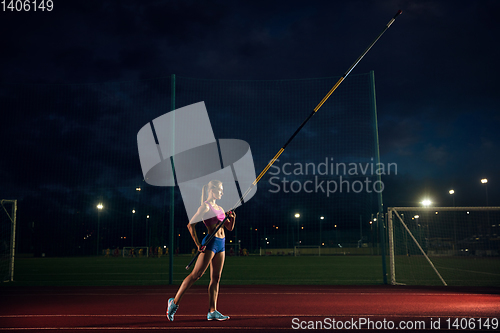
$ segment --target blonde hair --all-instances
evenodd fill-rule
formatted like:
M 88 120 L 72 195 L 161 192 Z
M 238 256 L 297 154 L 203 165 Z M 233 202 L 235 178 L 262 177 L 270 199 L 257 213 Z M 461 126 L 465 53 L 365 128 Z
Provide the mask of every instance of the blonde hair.
M 202 190 L 201 201 L 201 205 L 203 205 L 206 200 L 207 200 L 209 195 L 209 191 L 214 188 L 218 188 L 222 183 L 221 181 L 217 180 L 212 180 L 207 184 L 203 186 Z

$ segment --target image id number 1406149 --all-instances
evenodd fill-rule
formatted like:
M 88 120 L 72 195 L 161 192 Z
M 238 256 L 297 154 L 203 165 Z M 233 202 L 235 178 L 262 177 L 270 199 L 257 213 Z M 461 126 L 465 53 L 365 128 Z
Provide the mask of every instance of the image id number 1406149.
M 54 8 L 54 0 L 3 0 L 0 2 L 2 11 L 6 12 L 7 11 L 16 12 L 14 11 L 21 12 L 28 12 L 33 11 L 31 12 L 42 11 L 52 11 Z

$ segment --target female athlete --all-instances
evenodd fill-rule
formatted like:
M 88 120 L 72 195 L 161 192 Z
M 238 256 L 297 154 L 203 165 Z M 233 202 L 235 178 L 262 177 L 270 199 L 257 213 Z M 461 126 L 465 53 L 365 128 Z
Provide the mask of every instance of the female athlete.
M 216 204 L 216 200 L 222 199 L 223 191 L 222 181 L 212 180 L 202 188 L 201 205 L 187 226 L 200 254 L 193 270 L 184 280 L 179 289 L 175 297 L 168 300 L 166 315 L 169 320 L 173 321 L 175 313 L 184 294 L 204 273 L 210 264 L 210 276 L 211 278 L 208 291 L 209 297 L 209 310 L 207 316 L 207 320 L 226 320 L 230 318 L 217 311 L 217 300 L 219 288 L 219 283 L 225 259 L 225 239 L 224 228 L 220 228 L 213 239 L 207 245 L 205 242 L 208 237 L 213 231 L 218 223 L 224 220 L 226 215 L 223 209 Z M 195 222 L 203 220 L 208 230 L 207 236 L 202 240 L 201 245 L 198 239 L 195 228 Z M 232 231 L 234 227 L 236 214 L 231 211 L 227 213 L 228 219 L 224 226 L 227 230 Z M 208 218 L 209 215 L 213 216 L 215 213 L 214 217 Z

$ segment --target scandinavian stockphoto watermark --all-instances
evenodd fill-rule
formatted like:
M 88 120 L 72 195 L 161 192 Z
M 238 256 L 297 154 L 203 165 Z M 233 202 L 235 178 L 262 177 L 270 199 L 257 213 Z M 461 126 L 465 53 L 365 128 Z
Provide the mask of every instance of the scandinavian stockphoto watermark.
M 310 162 L 306 163 L 297 162 L 293 163 L 286 162 L 280 166 L 274 165 L 271 166 L 269 173 L 272 177 L 268 180 L 271 187 L 268 192 L 275 193 L 281 192 L 286 193 L 324 193 L 328 197 L 334 193 L 359 193 L 363 192 L 370 193 L 374 192 L 379 193 L 384 190 L 384 184 L 378 176 L 387 175 L 397 175 L 397 163 L 376 163 L 373 158 L 364 162 L 337 162 L 331 157 L 326 157 L 324 161 L 319 163 Z

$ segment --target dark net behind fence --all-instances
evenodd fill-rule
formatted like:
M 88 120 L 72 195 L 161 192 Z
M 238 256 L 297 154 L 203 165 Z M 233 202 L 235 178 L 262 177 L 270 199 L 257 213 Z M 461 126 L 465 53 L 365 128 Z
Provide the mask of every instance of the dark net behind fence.
M 137 133 L 141 127 L 173 109 L 204 101 L 216 139 L 223 138 L 244 140 L 250 144 L 257 175 L 261 171 L 337 81 L 336 77 L 296 80 L 244 81 L 192 79 L 178 76 L 142 81 L 94 84 L 28 85 L 2 85 L 3 133 L 9 144 L 3 146 L 0 165 L 1 189 L 5 197 L 19 199 L 17 253 L 29 253 L 38 256 L 80 256 L 121 254 L 124 247 L 146 247 L 153 255 L 168 250 L 181 254 L 191 252 L 194 246 L 186 226 L 188 219 L 178 188 L 156 187 L 144 183 L 137 148 Z M 257 194 L 237 210 L 237 228 L 226 236 L 226 245 L 236 254 L 297 254 L 296 248 L 319 247 L 321 254 L 379 254 L 380 239 L 378 225 L 373 219 L 381 209 L 383 185 L 379 175 L 398 172 L 379 162 L 374 77 L 372 72 L 349 76 L 298 135 L 258 184 Z M 201 237 L 205 231 L 199 223 L 197 228 Z M 174 223 L 172 244 L 170 223 Z M 301 250 L 304 255 L 315 251 Z

